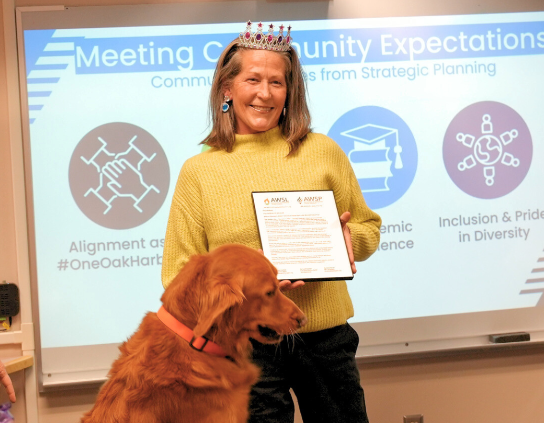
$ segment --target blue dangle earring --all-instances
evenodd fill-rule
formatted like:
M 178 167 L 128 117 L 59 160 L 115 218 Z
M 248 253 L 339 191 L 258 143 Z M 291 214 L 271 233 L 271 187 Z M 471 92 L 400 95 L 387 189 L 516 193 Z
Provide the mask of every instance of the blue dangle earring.
M 224 100 L 221 107 L 222 108 L 222 112 L 225 113 L 229 110 L 230 107 L 228 103 L 230 100 L 230 99 L 226 94 L 224 97 Z

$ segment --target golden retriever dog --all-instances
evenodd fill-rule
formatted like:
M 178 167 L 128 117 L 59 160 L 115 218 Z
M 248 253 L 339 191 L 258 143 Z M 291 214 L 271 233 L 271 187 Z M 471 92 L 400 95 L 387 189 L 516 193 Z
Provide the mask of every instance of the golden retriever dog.
M 280 292 L 276 269 L 260 252 L 241 245 L 232 244 L 220 247 L 208 254 L 193 256 L 165 291 L 161 299 L 163 305 L 158 313 L 147 313 L 136 332 L 120 347 L 120 356 L 114 363 L 92 409 L 82 417 L 81 423 L 241 423 L 247 421 L 250 388 L 257 380 L 260 371 L 251 361 L 251 338 L 263 343 L 278 343 L 283 335 L 292 334 L 306 323 L 306 317 L 294 303 Z

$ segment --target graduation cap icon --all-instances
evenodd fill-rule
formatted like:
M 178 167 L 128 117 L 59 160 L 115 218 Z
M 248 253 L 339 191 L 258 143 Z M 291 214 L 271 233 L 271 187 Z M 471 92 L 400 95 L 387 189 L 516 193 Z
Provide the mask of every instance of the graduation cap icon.
M 403 166 L 401 156 L 402 148 L 399 143 L 398 131 L 397 129 L 380 126 L 372 124 L 368 124 L 342 132 L 341 135 L 351 138 L 355 140 L 355 146 L 354 150 L 361 150 L 370 149 L 369 147 L 376 143 L 385 142 L 388 137 L 394 137 L 395 169 L 401 169 Z
M 391 161 L 388 157 L 388 153 L 390 149 L 389 145 L 394 144 L 395 161 L 394 164 L 395 169 L 401 169 L 403 165 L 401 157 L 402 148 L 399 143 L 398 130 L 373 124 L 368 124 L 341 132 L 341 135 L 353 139 L 354 147 L 348 154 L 351 163 L 354 171 L 361 185 L 362 191 L 388 191 L 388 178 L 392 176 L 391 169 Z

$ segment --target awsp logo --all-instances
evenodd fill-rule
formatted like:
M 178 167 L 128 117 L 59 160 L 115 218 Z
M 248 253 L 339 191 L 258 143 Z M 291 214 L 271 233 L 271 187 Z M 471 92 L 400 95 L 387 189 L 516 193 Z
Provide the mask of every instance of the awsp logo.
M 398 115 L 387 109 L 375 106 L 364 106 L 349 111 L 339 118 L 333 125 L 327 135 L 337 142 L 348 156 L 366 201 L 370 208 L 377 209 L 391 205 L 403 196 L 410 186 L 414 178 L 418 162 L 417 146 L 413 134 L 407 125 Z
M 92 130 L 83 137 L 73 152 L 69 169 L 69 183 L 73 198 L 80 209 L 89 219 L 102 226 L 113 229 L 127 229 L 141 225 L 155 215 L 162 205 L 167 195 L 170 179 L 170 171 L 166 156 L 161 146 L 151 134 L 136 125 L 116 122 L 102 125 Z

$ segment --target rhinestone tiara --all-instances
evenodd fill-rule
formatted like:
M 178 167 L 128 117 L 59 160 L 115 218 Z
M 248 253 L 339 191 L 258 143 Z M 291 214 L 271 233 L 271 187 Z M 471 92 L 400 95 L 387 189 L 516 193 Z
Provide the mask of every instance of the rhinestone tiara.
M 290 34 L 291 26 L 287 26 L 287 35 L 283 35 L 284 28 L 283 24 L 279 26 L 279 32 L 277 36 L 274 35 L 274 25 L 270 23 L 267 35 L 262 32 L 263 24 L 260 22 L 257 26 L 257 32 L 251 32 L 252 22 L 248 21 L 245 31 L 240 33 L 239 38 L 241 46 L 254 49 L 263 49 L 275 51 L 287 51 L 291 48 L 292 39 Z

